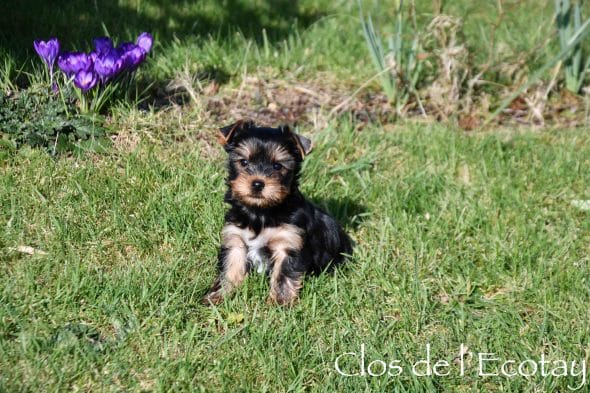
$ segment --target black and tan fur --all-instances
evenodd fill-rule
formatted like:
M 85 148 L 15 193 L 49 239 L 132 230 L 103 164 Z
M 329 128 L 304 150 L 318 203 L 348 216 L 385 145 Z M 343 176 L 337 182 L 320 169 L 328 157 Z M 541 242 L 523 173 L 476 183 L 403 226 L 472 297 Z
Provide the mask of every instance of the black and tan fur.
M 226 201 L 231 206 L 226 215 L 218 261 L 219 274 L 211 289 L 204 299 L 205 303 L 218 303 L 245 279 L 248 273 L 255 270 L 268 274 L 270 278 L 270 300 L 280 304 L 289 304 L 296 300 L 305 273 L 319 273 L 344 261 L 345 256 L 352 253 L 351 241 L 337 222 L 326 213 L 305 199 L 298 188 L 299 174 L 302 161 L 312 148 L 311 141 L 293 132 L 287 127 L 271 128 L 257 127 L 251 122 L 239 122 L 220 130 L 219 139 L 229 156 Z

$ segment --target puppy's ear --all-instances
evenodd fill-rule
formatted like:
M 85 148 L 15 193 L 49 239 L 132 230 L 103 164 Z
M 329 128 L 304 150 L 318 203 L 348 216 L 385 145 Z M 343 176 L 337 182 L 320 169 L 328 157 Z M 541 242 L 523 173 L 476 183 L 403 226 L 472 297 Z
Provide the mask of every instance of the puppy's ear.
M 305 137 L 294 132 L 287 126 L 281 126 L 280 129 L 284 132 L 290 134 L 301 156 L 301 159 L 303 159 L 309 154 L 310 154 L 313 148 L 313 144 L 311 140 Z
M 223 146 L 231 142 L 234 137 L 240 132 L 249 130 L 250 128 L 254 127 L 254 123 L 249 120 L 240 120 L 233 124 L 219 129 L 218 140 Z
M 312 152 L 313 146 L 313 142 L 309 139 L 301 135 L 294 133 L 293 133 L 296 143 L 302 159 L 304 158 Z

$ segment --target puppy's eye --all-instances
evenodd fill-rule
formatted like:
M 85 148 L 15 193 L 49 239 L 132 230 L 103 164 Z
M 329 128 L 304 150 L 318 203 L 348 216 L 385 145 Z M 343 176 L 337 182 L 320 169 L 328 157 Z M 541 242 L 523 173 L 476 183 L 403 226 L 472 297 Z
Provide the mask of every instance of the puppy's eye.
M 249 165 L 249 161 L 245 159 L 243 159 L 239 161 L 241 166 L 245 167 Z
M 273 165 L 273 169 L 277 170 L 277 171 L 282 169 L 283 167 L 283 165 L 279 163 L 274 163 Z

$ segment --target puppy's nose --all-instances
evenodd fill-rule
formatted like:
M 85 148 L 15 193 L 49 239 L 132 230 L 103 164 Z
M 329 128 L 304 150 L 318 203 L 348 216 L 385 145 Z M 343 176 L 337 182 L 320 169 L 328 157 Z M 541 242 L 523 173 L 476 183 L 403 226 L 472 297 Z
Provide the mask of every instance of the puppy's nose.
M 257 192 L 258 192 L 262 191 L 265 185 L 265 184 L 263 181 L 259 180 L 254 180 L 251 185 L 253 190 Z

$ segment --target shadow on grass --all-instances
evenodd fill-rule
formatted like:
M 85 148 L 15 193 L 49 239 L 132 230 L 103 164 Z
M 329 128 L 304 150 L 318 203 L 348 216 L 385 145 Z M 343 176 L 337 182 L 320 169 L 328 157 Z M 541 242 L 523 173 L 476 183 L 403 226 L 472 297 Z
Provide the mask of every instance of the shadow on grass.
M 331 215 L 346 229 L 355 229 L 363 222 L 366 217 L 368 212 L 365 206 L 347 197 L 341 198 L 310 198 L 313 203 Z
M 294 26 L 307 27 L 323 15 L 311 12 L 304 12 L 297 1 L 289 0 L 258 1 L 236 0 L 217 1 L 213 0 L 195 1 L 167 0 L 97 0 L 91 1 L 76 0 L 59 2 L 40 0 L 9 0 L 0 2 L 0 50 L 6 51 L 23 63 L 34 56 L 32 41 L 39 38 L 59 37 L 63 50 L 83 49 L 89 46 L 93 37 L 104 35 L 104 28 L 118 41 L 134 39 L 141 31 L 148 31 L 154 34 L 157 40 L 165 45 L 173 38 L 183 39 L 191 37 L 212 35 L 226 40 L 233 32 L 240 31 L 247 37 L 262 40 L 262 29 L 266 30 L 268 40 L 272 43 L 284 38 L 293 31 Z

